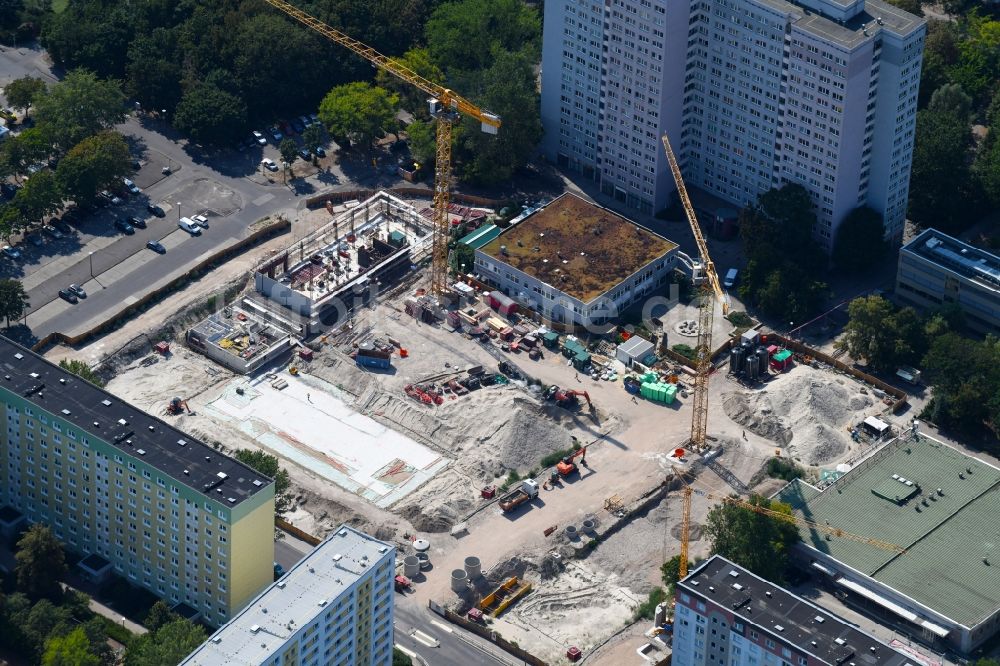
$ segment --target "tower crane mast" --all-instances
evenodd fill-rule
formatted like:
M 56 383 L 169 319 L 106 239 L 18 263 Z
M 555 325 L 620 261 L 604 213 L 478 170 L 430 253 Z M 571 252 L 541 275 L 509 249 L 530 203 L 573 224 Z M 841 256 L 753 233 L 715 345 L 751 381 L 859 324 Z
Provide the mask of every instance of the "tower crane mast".
M 425 78 L 386 55 L 332 27 L 284 0 L 264 0 L 268 4 L 332 41 L 350 50 L 379 68 L 412 85 L 430 96 L 429 102 L 432 115 L 436 118 L 436 158 L 433 209 L 432 266 L 431 290 L 436 296 L 447 290 L 448 264 L 448 247 L 450 227 L 448 213 L 452 170 L 451 161 L 451 140 L 453 127 L 464 114 L 480 121 L 482 131 L 495 135 L 501 124 L 500 117 L 482 109 L 454 92 Z

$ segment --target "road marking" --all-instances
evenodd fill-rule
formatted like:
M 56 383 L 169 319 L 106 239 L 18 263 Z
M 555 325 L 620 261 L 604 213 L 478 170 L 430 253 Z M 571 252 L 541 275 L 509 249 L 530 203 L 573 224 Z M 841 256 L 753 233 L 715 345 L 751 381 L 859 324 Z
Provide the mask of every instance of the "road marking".
M 275 196 L 271 193 L 266 193 L 257 198 L 252 201 L 252 204 L 256 206 L 260 206 L 272 200 Z
M 454 633 L 454 629 L 445 624 L 435 620 L 431 620 L 431 624 L 432 624 L 445 631 L 448 633 Z
M 410 635 L 417 641 L 429 647 L 439 647 L 441 642 L 429 635 L 417 629 L 413 629 Z
M 398 643 L 394 643 L 394 647 L 408 656 L 414 658 L 418 656 L 415 652 L 406 648 Z

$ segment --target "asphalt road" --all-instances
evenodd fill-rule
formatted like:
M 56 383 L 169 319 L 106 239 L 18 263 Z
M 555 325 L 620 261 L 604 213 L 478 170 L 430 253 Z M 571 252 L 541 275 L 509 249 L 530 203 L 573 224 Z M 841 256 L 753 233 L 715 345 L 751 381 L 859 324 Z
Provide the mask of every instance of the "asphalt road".
M 415 609 L 406 604 L 396 603 L 394 610 L 395 644 L 417 654 L 425 664 L 433 666 L 507 666 L 523 663 L 508 655 L 501 658 L 493 654 L 496 649 L 482 641 L 477 637 L 454 626 L 425 609 Z

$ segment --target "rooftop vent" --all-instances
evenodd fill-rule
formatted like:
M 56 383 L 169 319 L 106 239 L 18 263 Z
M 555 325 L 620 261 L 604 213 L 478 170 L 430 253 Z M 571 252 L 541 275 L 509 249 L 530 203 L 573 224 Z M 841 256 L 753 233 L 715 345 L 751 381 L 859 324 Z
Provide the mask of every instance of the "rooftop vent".
M 61 413 L 68 416 L 72 413 L 71 412 L 69 409 L 65 409 L 65 408 L 61 410 Z
M 111 401 L 107 399 L 104 400 L 103 399 L 101 404 L 102 404 L 107 407 L 111 406 Z
M 388 547 L 386 546 L 381 546 L 377 549 L 380 554 L 384 554 L 386 551 L 387 553 Z
M 323 607 L 328 604 L 328 600 L 325 599 L 318 602 L 318 606 Z
M 342 558 L 343 557 L 341 554 L 337 553 L 338 554 L 334 554 L 332 559 L 336 562 L 339 562 Z
M 152 432 L 155 431 L 155 427 L 153 425 L 149 425 L 148 428 L 148 430 Z
M 218 472 L 217 475 L 217 477 L 223 480 L 224 480 L 229 477 L 228 476 L 226 473 L 222 472 Z
M 19 352 L 18 352 L 14 354 L 14 357 L 19 360 L 23 359 L 24 358 L 22 354 Z
M 286 582 L 284 581 L 280 581 L 275 585 L 280 589 L 284 589 L 286 586 Z
M 179 439 L 177 442 L 181 447 L 186 446 L 187 441 L 183 439 Z
M 842 645 L 846 644 L 846 642 L 843 638 L 839 638 L 839 637 L 835 639 L 835 643 L 839 644 L 837 645 Z
M 342 537 L 346 537 L 348 533 L 348 531 L 345 527 L 345 529 L 341 529 L 337 534 Z
M 255 634 L 259 632 L 261 628 L 259 625 L 255 624 L 250 627 L 251 634 Z
M 776 624 L 774 626 L 775 631 L 781 632 L 785 629 L 784 628 L 782 625 Z
M 741 591 L 743 588 L 744 587 L 740 584 L 738 583 L 734 583 L 733 582 L 732 587 L 738 591 Z
M 715 589 L 715 587 L 713 586 L 709 586 L 709 591 L 714 593 Z
M 144 449 L 140 448 L 136 450 L 139 455 L 145 455 L 146 451 Z
M 259 487 L 263 485 L 263 483 L 259 480 L 255 480 L 254 479 L 253 484 L 255 487 Z
M 767 598 L 771 598 L 772 597 L 772 593 L 770 590 L 766 590 L 768 591 L 765 591 L 765 595 Z
M 817 641 L 813 640 L 811 642 L 810 640 L 810 645 L 814 647 L 817 647 L 818 645 Z
M 739 572 L 734 569 L 735 570 L 730 570 L 728 575 L 734 578 L 738 577 L 739 576 Z
M 204 458 L 206 462 L 210 462 L 210 456 L 205 456 Z
M 235 504 L 236 500 L 236 498 L 232 497 L 228 497 L 227 500 L 227 502 L 231 504 Z
M 99 427 L 99 423 L 98 421 L 94 421 L 93 424 L 94 427 L 97 428 Z
M 822 624 L 826 620 L 821 616 L 818 615 L 814 617 L 814 621 L 817 623 Z
M 123 418 L 122 418 L 118 420 L 118 424 L 123 426 L 127 426 L 128 424 L 127 420 Z
M 184 475 L 190 475 L 190 474 L 189 470 L 185 469 L 186 470 L 183 470 Z
M 66 383 L 66 379 L 64 378 L 60 378 L 59 381 L 61 384 L 65 384 Z
M 29 372 L 29 376 L 36 379 L 40 376 L 39 374 L 35 372 L 31 372 L 30 374 Z

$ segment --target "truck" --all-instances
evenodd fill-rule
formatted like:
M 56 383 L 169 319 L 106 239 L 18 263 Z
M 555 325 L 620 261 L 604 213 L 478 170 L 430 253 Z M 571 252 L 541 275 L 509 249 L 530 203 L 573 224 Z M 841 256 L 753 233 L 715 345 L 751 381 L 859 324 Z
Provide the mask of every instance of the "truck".
M 500 499 L 499 503 L 501 510 L 505 513 L 511 512 L 519 506 L 537 497 L 539 493 L 539 483 L 533 479 L 523 479 L 517 488 Z

